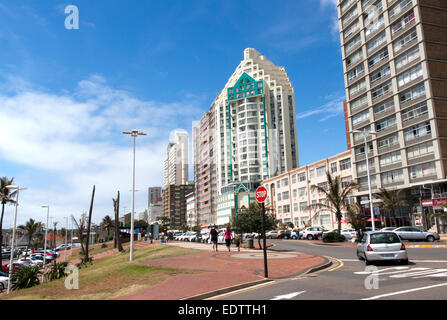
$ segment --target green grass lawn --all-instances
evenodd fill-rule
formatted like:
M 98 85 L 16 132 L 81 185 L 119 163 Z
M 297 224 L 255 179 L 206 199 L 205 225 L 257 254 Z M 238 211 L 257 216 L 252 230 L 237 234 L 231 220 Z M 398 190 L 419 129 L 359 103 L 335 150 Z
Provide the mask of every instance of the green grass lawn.
M 41 284 L 35 287 L 12 292 L 9 296 L 3 295 L 0 299 L 32 300 L 47 299 L 61 300 L 66 299 L 84 300 L 82 299 L 97 299 L 101 300 L 118 298 L 155 285 L 163 281 L 169 277 L 181 273 L 193 273 L 196 271 L 154 267 L 141 264 L 141 262 L 156 259 L 193 253 L 197 252 L 197 250 L 188 249 L 157 244 L 154 244 L 134 249 L 134 261 L 129 263 L 129 252 L 115 253 L 97 260 L 94 260 L 92 265 L 79 269 L 79 290 L 69 290 L 64 287 L 65 279 L 61 279 L 46 283 Z

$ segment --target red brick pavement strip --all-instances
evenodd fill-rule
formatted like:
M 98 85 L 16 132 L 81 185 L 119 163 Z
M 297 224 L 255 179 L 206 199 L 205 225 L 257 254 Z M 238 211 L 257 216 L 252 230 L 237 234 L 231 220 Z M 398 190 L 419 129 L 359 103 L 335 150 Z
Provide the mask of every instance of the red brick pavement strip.
M 259 281 L 264 279 L 264 263 L 262 258 L 256 259 L 248 259 L 231 257 L 238 252 L 216 252 L 206 251 L 192 254 L 148 261 L 142 264 L 153 266 L 202 271 L 194 274 L 182 274 L 173 276 L 154 286 L 118 299 L 121 300 L 178 300 L 221 289 L 252 282 Z M 268 260 L 269 279 L 279 278 L 296 275 L 323 263 L 325 259 L 321 257 L 307 254 L 296 254 L 296 257 L 291 258 L 273 259 Z

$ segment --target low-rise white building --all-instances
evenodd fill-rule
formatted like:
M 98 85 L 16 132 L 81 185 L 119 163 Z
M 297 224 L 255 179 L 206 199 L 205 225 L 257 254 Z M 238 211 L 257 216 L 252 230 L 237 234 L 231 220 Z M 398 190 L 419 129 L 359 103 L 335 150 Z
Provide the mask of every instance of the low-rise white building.
M 284 223 L 291 222 L 297 227 L 303 227 L 306 225 L 319 226 L 329 229 L 338 227 L 335 215 L 329 211 L 318 208 L 312 205 L 325 202 L 324 195 L 312 190 L 310 186 L 315 185 L 325 186 L 327 182 L 326 172 L 328 171 L 333 175 L 337 175 L 341 177 L 343 183 L 352 181 L 351 151 L 346 151 L 342 153 L 296 169 L 264 181 L 262 184 L 266 187 L 269 192 L 267 202 L 267 206 L 273 207 L 276 218 Z M 342 223 L 342 228 L 350 226 L 346 223 Z

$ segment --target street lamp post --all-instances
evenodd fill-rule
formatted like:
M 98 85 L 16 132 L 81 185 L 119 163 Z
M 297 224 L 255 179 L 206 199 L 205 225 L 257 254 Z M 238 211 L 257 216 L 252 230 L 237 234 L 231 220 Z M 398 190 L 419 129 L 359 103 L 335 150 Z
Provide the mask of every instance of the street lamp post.
M 365 151 L 366 160 L 367 174 L 368 184 L 369 194 L 370 210 L 372 229 L 372 231 L 375 231 L 375 221 L 373 204 L 372 197 L 372 192 L 371 183 L 370 172 L 368 155 L 367 134 L 366 128 L 363 129 L 364 142 L 365 146 L 364 145 Z M 375 135 L 377 133 L 370 130 L 369 134 L 371 135 Z M 363 132 L 359 130 L 355 130 L 352 132 L 357 133 L 361 133 Z
M 65 244 L 64 249 L 65 247 L 64 254 L 64 262 L 66 261 L 67 247 L 67 241 L 68 225 L 68 216 L 64 218 L 66 218 L 66 225 L 65 240 Z
M 134 261 L 133 260 L 133 256 L 134 236 L 134 208 L 135 186 L 135 154 L 136 138 L 139 134 L 140 135 L 144 136 L 148 134 L 139 131 L 137 130 L 133 130 L 131 131 L 124 131 L 123 134 L 127 134 L 132 136 L 133 138 L 133 159 L 132 180 L 132 190 L 131 211 L 131 221 L 130 242 L 130 262 Z
M 73 248 L 73 219 L 74 219 L 72 215 L 71 226 L 71 241 L 70 252 L 70 256 L 72 256 Z
M 49 219 L 49 205 L 41 205 L 42 208 L 47 208 L 47 216 L 45 232 L 44 249 L 44 262 L 43 260 L 44 266 L 44 271 L 42 275 L 42 284 L 45 280 L 46 264 L 46 260 L 47 250 L 46 252 L 47 244 L 47 235 Z
M 8 285 L 7 294 L 9 294 L 11 289 L 11 280 L 13 267 L 14 249 L 15 251 L 14 245 L 15 247 L 15 235 L 17 218 L 18 206 L 19 195 L 19 191 L 28 189 L 26 188 L 19 188 L 18 186 L 8 185 L 6 188 L 17 191 L 16 203 L 15 208 L 15 213 L 13 230 L 13 234 L 11 246 L 10 262 L 9 267 Z

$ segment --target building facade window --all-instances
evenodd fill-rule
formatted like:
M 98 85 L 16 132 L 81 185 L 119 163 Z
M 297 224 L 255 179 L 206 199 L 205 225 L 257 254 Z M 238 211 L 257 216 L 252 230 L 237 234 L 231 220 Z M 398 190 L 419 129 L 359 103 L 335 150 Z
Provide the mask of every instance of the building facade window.
M 432 176 L 436 175 L 436 168 L 434 163 L 427 163 L 429 164 L 424 164 L 411 167 L 410 168 L 410 178 L 413 179 Z
M 326 166 L 321 166 L 323 167 L 318 167 L 316 170 L 316 172 L 318 177 L 323 176 L 326 174 Z
M 384 173 L 383 172 L 381 176 L 382 180 L 382 184 L 387 184 L 398 183 L 403 181 L 403 170 L 401 169 L 397 169 L 399 170 L 395 170 Z
M 342 171 L 347 170 L 351 168 L 351 159 L 349 158 L 347 159 L 340 160 L 340 171 Z
M 409 160 L 418 158 L 435 153 L 434 152 L 433 142 L 427 142 L 414 146 L 413 146 L 407 149 L 407 156 Z
M 404 131 L 405 141 L 410 141 L 426 135 L 430 135 L 431 133 L 431 126 L 429 120 L 425 122 L 421 123 L 410 128 Z
M 422 116 L 428 113 L 427 103 L 425 101 L 424 103 L 417 105 L 403 111 L 402 114 L 402 121 L 405 122 Z
M 398 86 L 401 87 L 422 76 L 423 74 L 422 67 L 421 63 L 398 76 L 397 81 L 398 79 Z
M 383 155 L 384 156 L 380 156 L 379 160 L 380 166 L 385 166 L 401 162 L 402 158 L 401 157 L 401 153 L 400 151 L 396 151 Z

